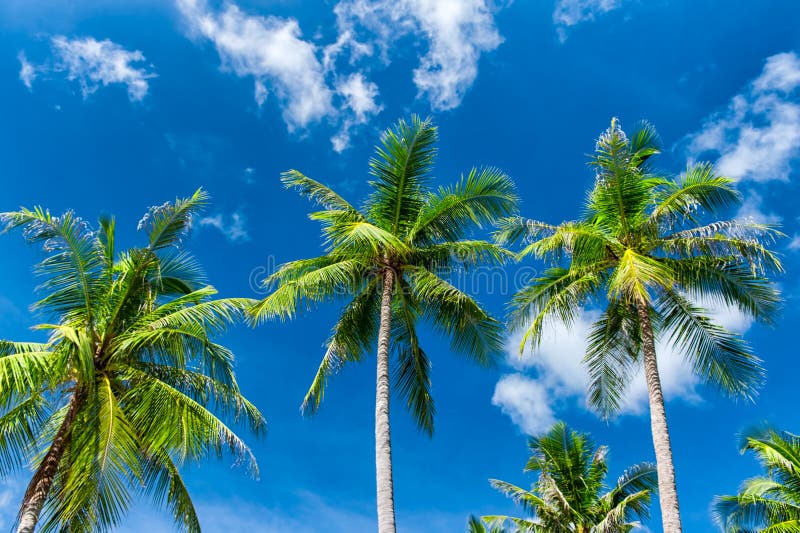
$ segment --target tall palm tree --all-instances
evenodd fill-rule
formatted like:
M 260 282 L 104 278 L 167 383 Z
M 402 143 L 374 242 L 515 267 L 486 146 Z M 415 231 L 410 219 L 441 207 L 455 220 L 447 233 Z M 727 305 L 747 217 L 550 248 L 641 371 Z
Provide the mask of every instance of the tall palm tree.
M 324 256 L 287 263 L 266 281 L 275 290 L 251 310 L 257 320 L 293 317 L 301 306 L 345 296 L 351 298 L 334 327 L 322 362 L 301 407 L 309 415 L 320 407 L 328 377 L 344 364 L 361 360 L 377 341 L 377 365 L 375 422 L 377 497 L 379 532 L 395 532 L 389 409 L 390 385 L 390 351 L 394 352 L 394 389 L 402 398 L 421 429 L 430 434 L 433 430 L 434 407 L 430 387 L 430 362 L 419 342 L 415 326 L 423 318 L 451 340 L 451 347 L 481 364 L 490 364 L 502 348 L 501 327 L 473 299 L 444 278 L 448 269 L 501 261 L 506 254 L 496 245 L 482 240 L 463 240 L 472 230 L 514 211 L 516 204 L 513 182 L 504 174 L 494 168 L 474 169 L 453 186 L 430 190 L 431 172 L 436 150 L 437 131 L 430 121 L 412 117 L 410 124 L 402 120 L 383 134 L 370 164 L 372 192 L 359 210 L 331 189 L 293 170 L 283 174 L 283 183 L 323 207 L 309 216 L 322 223 L 326 246 Z
M 652 157 L 659 152 L 657 134 L 651 125 L 644 124 L 628 137 L 614 119 L 609 129 L 599 137 L 591 164 L 597 176 L 580 219 L 555 225 L 518 218 L 506 218 L 497 234 L 500 242 L 528 240 L 520 255 L 541 257 L 551 265 L 539 278 L 513 296 L 509 324 L 516 329 L 526 329 L 520 351 L 529 343 L 536 348 L 546 324 L 555 320 L 570 325 L 586 304 L 604 307 L 603 315 L 591 328 L 585 360 L 590 376 L 588 400 L 605 417 L 617 410 L 625 389 L 636 370 L 643 365 L 648 391 L 652 434 L 658 469 L 660 502 L 665 533 L 682 531 L 670 441 L 656 356 L 657 337 L 681 350 L 698 376 L 733 396 L 752 399 L 764 377 L 760 359 L 754 356 L 744 339 L 718 325 L 702 304 L 736 307 L 748 315 L 769 323 L 779 307 L 779 293 L 764 275 L 782 269 L 778 259 L 767 247 L 778 233 L 768 226 L 740 220 L 709 221 L 709 217 L 734 206 L 741 200 L 731 179 L 716 175 L 710 163 L 693 164 L 679 178 L 660 175 L 652 165 Z
M 496 525 L 511 524 L 518 533 L 627 533 L 649 516 L 650 495 L 656 490 L 657 478 L 654 466 L 645 462 L 626 470 L 613 487 L 606 487 L 605 480 L 608 471 L 606 446 L 597 447 L 588 435 L 571 430 L 564 422 L 558 422 L 545 435 L 529 440 L 531 455 L 525 468 L 525 472 L 539 472 L 539 478 L 530 491 L 503 481 L 490 480 L 492 486 L 509 496 L 534 518 L 516 518 L 505 516 L 482 517 L 485 522 Z
M 767 427 L 750 431 L 742 436 L 741 452 L 753 451 L 767 471 L 767 475 L 753 478 L 744 482 L 737 495 L 718 497 L 714 503 L 713 512 L 715 520 L 725 533 L 776 532 L 793 532 L 800 531 L 800 439 L 797 435 Z
M 213 413 L 247 423 L 259 435 L 266 426 L 261 413 L 242 396 L 233 373 L 234 355 L 212 337 L 239 318 L 252 301 L 243 299 L 212 299 L 215 289 L 206 285 L 200 267 L 179 241 L 208 196 L 200 189 L 192 197 L 153 208 L 139 224 L 149 235 L 148 246 L 116 252 L 114 218 L 102 218 L 96 231 L 70 211 L 58 217 L 38 207 L 0 214 L 6 230 L 21 228 L 28 242 L 41 243 L 46 256 L 36 267 L 44 281 L 40 288 L 44 295 L 33 307 L 52 321 L 35 327 L 49 333 L 46 343 L 0 341 L 0 476 L 29 463 L 36 469 L 22 500 L 16 531 L 31 533 L 42 517 L 44 531 L 106 531 L 119 524 L 136 493 L 151 495 L 157 504 L 168 506 L 179 529 L 199 533 L 200 527 L 190 496 L 179 472 L 180 464 L 229 451 L 257 474 L 257 464 L 246 444 Z

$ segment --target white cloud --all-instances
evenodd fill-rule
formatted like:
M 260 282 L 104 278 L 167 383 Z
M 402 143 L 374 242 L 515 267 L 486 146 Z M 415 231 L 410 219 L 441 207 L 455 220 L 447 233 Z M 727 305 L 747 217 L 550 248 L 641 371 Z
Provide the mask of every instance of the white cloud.
M 228 215 L 218 214 L 201 218 L 198 222 L 201 227 L 210 227 L 215 228 L 219 231 L 230 241 L 234 243 L 248 241 L 250 237 L 247 229 L 245 216 L 240 212 L 236 211 Z
M 800 58 L 794 53 L 780 53 L 768 58 L 761 74 L 747 86 L 743 92 L 734 96 L 726 109 L 711 116 L 704 124 L 701 130 L 689 137 L 689 153 L 692 158 L 712 156 L 717 157 L 717 169 L 723 174 L 733 178 L 763 182 L 775 180 L 787 181 L 791 176 L 793 162 L 800 154 L 800 101 L 797 96 L 800 85 Z
M 800 250 L 800 235 L 795 235 L 790 242 L 788 246 L 789 250 L 796 251 Z
M 19 78 L 22 82 L 29 90 L 32 89 L 32 84 L 36 76 L 36 68 L 27 59 L 25 53 L 21 51 L 18 55 L 18 59 L 21 65 L 19 73 Z
M 224 69 L 230 70 L 239 76 L 252 76 L 255 80 L 255 98 L 260 105 L 265 101 L 268 88 L 274 91 L 283 108 L 283 116 L 290 130 L 304 127 L 333 113 L 332 93 L 326 82 L 324 69 L 317 57 L 317 49 L 314 44 L 302 38 L 302 32 L 296 19 L 271 16 L 264 17 L 246 14 L 233 3 L 228 3 L 223 11 L 217 12 L 210 9 L 203 0 L 178 0 L 178 6 L 192 30 L 213 42 L 219 54 Z
M 556 5 L 553 15 L 553 20 L 557 25 L 564 26 L 573 26 L 583 22 L 595 20 L 598 16 L 618 8 L 622 5 L 622 0 L 559 0 Z
M 524 433 L 535 434 L 548 429 L 557 417 L 558 408 L 563 405 L 576 404 L 587 409 L 586 398 L 588 374 L 582 361 L 586 350 L 586 343 L 592 323 L 598 319 L 599 311 L 585 310 L 569 328 L 560 323 L 555 323 L 546 329 L 540 346 L 534 353 L 527 346 L 521 357 L 519 351 L 522 333 L 513 334 L 507 341 L 507 363 L 518 372 L 503 376 L 497 383 L 492 400 Z M 667 400 L 678 399 L 689 402 L 697 402 L 701 399 L 696 389 L 699 382 L 681 353 L 665 342 L 659 342 L 656 348 L 662 387 Z M 628 386 L 620 412 L 621 415 L 639 415 L 647 412 L 648 394 L 643 370 L 639 368 Z M 728 329 L 742 333 L 750 327 L 752 321 L 738 310 L 717 308 L 710 302 L 698 302 L 702 306 L 707 307 L 715 320 Z
M 492 404 L 497 406 L 525 433 L 529 435 L 535 435 L 545 432 L 556 422 L 555 414 L 551 404 L 552 400 L 550 391 L 541 382 L 519 373 L 505 375 L 497 382 L 492 399 Z
M 79 81 L 84 99 L 95 92 L 99 87 L 115 84 L 126 85 L 130 101 L 141 101 L 146 95 L 149 89 L 148 79 L 155 77 L 154 73 L 134 65 L 145 61 L 145 56 L 138 50 L 131 51 L 114 42 L 107 39 L 99 41 L 92 37 L 70 39 L 64 36 L 55 36 L 50 40 L 54 58 L 50 64 L 34 65 L 29 62 L 22 51 L 18 56 L 21 64 L 20 80 L 30 89 L 34 80 L 42 74 L 52 74 L 65 73 L 68 80 Z
M 423 37 L 427 43 L 427 50 L 420 58 L 419 66 L 414 70 L 413 79 L 420 95 L 428 99 L 435 110 L 453 109 L 460 104 L 466 92 L 477 77 L 479 60 L 482 54 L 496 49 L 503 40 L 497 29 L 494 18 L 495 4 L 490 0 L 341 0 L 334 9 L 338 19 L 339 39 L 326 50 L 327 62 L 333 62 L 338 54 L 349 49 L 351 63 L 365 56 L 373 56 L 377 48 L 385 62 L 389 61 L 390 49 L 399 39 L 409 34 Z
M 349 112 L 343 121 L 340 130 L 331 140 L 335 151 L 341 152 L 350 145 L 350 131 L 353 127 L 367 123 L 371 117 L 379 113 L 384 108 L 375 101 L 379 92 L 376 84 L 368 81 L 362 73 L 354 73 L 338 82 L 336 86 L 336 92 L 343 97 L 344 105 Z
M 623 0 L 558 0 L 553 13 L 553 20 L 557 27 L 562 43 L 566 38 L 566 28 L 588 21 L 594 21 L 596 17 L 618 8 L 622 5 Z

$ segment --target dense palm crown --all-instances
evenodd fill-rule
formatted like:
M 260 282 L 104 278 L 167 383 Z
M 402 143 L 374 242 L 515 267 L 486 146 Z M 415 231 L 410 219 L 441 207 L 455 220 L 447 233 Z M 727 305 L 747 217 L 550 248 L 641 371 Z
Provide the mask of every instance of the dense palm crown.
M 763 428 L 746 433 L 742 438 L 742 452 L 752 451 L 767 470 L 767 476 L 751 478 L 743 483 L 738 495 L 718 497 L 714 506 L 715 519 L 725 533 L 776 532 L 800 532 L 800 436 L 769 428 Z
M 241 394 L 234 375 L 232 352 L 213 341 L 213 336 L 241 315 L 251 301 L 240 299 L 211 299 L 216 291 L 205 283 L 197 262 L 181 247 L 180 239 L 208 197 L 200 190 L 190 198 L 153 208 L 140 224 L 149 239 L 148 246 L 117 252 L 114 219 L 104 218 L 96 231 L 70 212 L 57 217 L 39 208 L 1 214 L 7 229 L 21 228 L 28 241 L 42 244 L 46 255 L 36 269 L 45 279 L 40 288 L 45 297 L 33 306 L 53 322 L 36 327 L 49 333 L 48 341 L 41 343 L 3 341 L 0 345 L 0 476 L 29 462 L 37 468 L 26 494 L 20 515 L 20 531 L 31 531 L 42 511 L 45 531 L 106 531 L 119 523 L 135 494 L 150 494 L 158 505 L 167 505 L 180 529 L 201 530 L 190 497 L 179 473 L 180 464 L 229 450 L 256 472 L 256 462 L 246 445 L 213 412 L 247 422 L 257 434 L 266 426 L 261 414 Z
M 538 472 L 540 476 L 530 491 L 503 481 L 491 480 L 493 486 L 512 498 L 526 510 L 532 514 L 534 518 L 515 518 L 503 516 L 483 517 L 490 524 L 509 524 L 514 532 L 537 533 L 624 533 L 632 530 L 637 521 L 648 517 L 650 500 L 656 485 L 656 474 L 654 465 L 643 463 L 627 469 L 612 488 L 605 485 L 605 478 L 608 471 L 606 447 L 597 447 L 589 436 L 569 429 L 564 423 L 558 423 L 545 435 L 530 440 L 531 456 L 525 468 L 525 472 Z
M 378 331 L 383 275 L 387 269 L 393 273 L 391 344 L 395 355 L 395 391 L 401 395 L 422 430 L 433 431 L 434 407 L 430 392 L 430 362 L 417 337 L 417 323 L 421 317 L 451 339 L 453 350 L 466 354 L 481 364 L 489 364 L 502 349 L 501 326 L 470 297 L 442 276 L 457 269 L 505 259 L 504 250 L 483 240 L 463 240 L 475 229 L 515 210 L 516 200 L 512 181 L 495 168 L 474 169 L 453 186 L 430 190 L 432 164 L 435 157 L 436 127 L 413 116 L 411 123 L 401 121 L 385 132 L 370 164 L 372 193 L 358 210 L 334 191 L 294 170 L 283 174 L 284 183 L 323 207 L 309 217 L 322 223 L 327 249 L 324 256 L 287 263 L 266 281 L 276 289 L 252 310 L 257 319 L 292 318 L 302 306 L 345 296 L 351 297 L 333 330 L 322 363 L 303 403 L 303 410 L 313 414 L 321 403 L 328 377 L 347 362 L 358 361 L 375 346 Z
M 556 320 L 570 325 L 587 305 L 603 306 L 601 318 L 592 326 L 585 360 L 590 376 L 588 401 L 606 417 L 619 408 L 626 386 L 640 365 L 644 366 L 649 395 L 665 529 L 671 533 L 681 530 L 663 399 L 656 362 L 655 340 L 659 338 L 680 348 L 698 377 L 737 397 L 752 399 L 763 380 L 763 367 L 742 338 L 718 325 L 704 305 L 719 307 L 732 306 L 755 318 L 770 322 L 778 309 L 779 295 L 764 275 L 782 268 L 776 256 L 767 248 L 776 234 L 772 228 L 749 221 L 735 220 L 711 221 L 706 218 L 735 206 L 741 200 L 731 180 L 715 174 L 709 163 L 694 164 L 678 178 L 662 176 L 650 163 L 659 150 L 656 132 L 646 123 L 628 137 L 615 120 L 599 139 L 591 163 L 597 175 L 581 219 L 554 225 L 518 218 L 505 219 L 498 234 L 500 242 L 527 240 L 520 256 L 534 255 L 551 264 L 542 276 L 513 296 L 510 327 L 526 330 L 521 349 L 528 343 L 536 347 L 548 322 Z

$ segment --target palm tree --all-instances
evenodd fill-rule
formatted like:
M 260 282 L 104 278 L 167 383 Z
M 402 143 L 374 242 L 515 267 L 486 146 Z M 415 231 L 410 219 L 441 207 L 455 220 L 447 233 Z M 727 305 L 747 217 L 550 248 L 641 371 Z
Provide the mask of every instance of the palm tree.
M 0 341 L 0 476 L 29 463 L 36 468 L 22 501 L 16 531 L 32 533 L 41 517 L 46 531 L 106 531 L 119 524 L 136 493 L 151 495 L 158 505 L 168 505 L 180 530 L 200 532 L 197 515 L 179 471 L 181 464 L 228 450 L 257 474 L 257 464 L 246 444 L 213 413 L 246 422 L 257 435 L 266 428 L 261 413 L 242 396 L 235 378 L 233 353 L 211 339 L 240 316 L 253 301 L 242 299 L 211 299 L 216 290 L 206 284 L 198 263 L 181 247 L 181 238 L 208 197 L 201 189 L 191 197 L 151 209 L 139 225 L 149 236 L 148 246 L 116 252 L 114 218 L 103 218 L 97 231 L 71 212 L 56 217 L 39 207 L 0 214 L 6 230 L 20 228 L 28 242 L 42 244 L 46 256 L 36 267 L 44 281 L 40 288 L 44 295 L 33 307 L 52 320 L 35 328 L 50 333 L 46 343 Z
M 510 326 L 514 329 L 526 328 L 520 351 L 529 343 L 536 348 L 546 324 L 554 320 L 570 325 L 587 304 L 605 307 L 601 318 L 592 326 L 585 360 L 590 376 L 588 400 L 606 418 L 619 408 L 626 385 L 642 364 L 649 394 L 651 426 L 658 469 L 660 503 L 665 533 L 682 531 L 671 448 L 656 355 L 657 337 L 681 350 L 698 376 L 737 398 L 752 399 L 764 378 L 761 363 L 742 338 L 718 325 L 702 305 L 733 306 L 759 320 L 771 322 L 779 306 L 779 293 L 764 275 L 782 269 L 778 259 L 766 246 L 779 234 L 768 226 L 740 220 L 709 221 L 704 219 L 741 201 L 731 179 L 716 175 L 710 163 L 693 164 L 679 177 L 662 176 L 651 166 L 651 158 L 659 152 L 656 131 L 645 123 L 628 138 L 614 119 L 610 128 L 599 137 L 591 164 L 597 174 L 581 219 L 554 225 L 518 218 L 504 219 L 497 235 L 499 242 L 528 239 L 520 257 L 531 255 L 545 259 L 551 266 L 530 285 L 520 290 L 511 301 Z
M 738 495 L 718 497 L 714 503 L 713 512 L 715 520 L 722 530 L 727 533 L 747 533 L 759 531 L 770 532 L 793 532 L 800 531 L 800 436 L 766 427 L 748 432 L 742 436 L 741 450 L 743 454 L 748 451 L 754 452 L 767 471 L 767 476 L 753 478 L 744 482 Z
M 492 486 L 512 498 L 528 512 L 532 514 L 533 518 L 516 518 L 505 516 L 482 517 L 485 522 L 499 526 L 509 523 L 520 533 L 627 533 L 639 525 L 638 520 L 648 518 L 651 495 L 656 489 L 657 479 L 655 467 L 647 463 L 638 464 L 626 470 L 611 489 L 603 483 L 608 471 L 606 446 L 597 447 L 588 435 L 571 430 L 564 422 L 558 422 L 545 435 L 529 440 L 531 455 L 525 468 L 525 472 L 539 472 L 539 478 L 530 491 L 503 481 L 490 480 Z
M 367 351 L 372 350 L 377 336 L 377 366 L 375 424 L 377 495 L 379 532 L 395 532 L 389 411 L 390 381 L 390 350 L 394 352 L 394 386 L 423 432 L 433 433 L 434 406 L 430 388 L 430 362 L 419 342 L 415 325 L 424 318 L 450 339 L 453 350 L 463 353 L 480 364 L 490 364 L 502 348 L 501 325 L 489 316 L 472 298 L 442 277 L 448 269 L 501 261 L 506 254 L 494 244 L 479 240 L 462 240 L 470 231 L 514 211 L 517 202 L 512 181 L 494 168 L 474 169 L 453 186 L 430 191 L 431 171 L 436 151 L 437 131 L 430 121 L 412 117 L 410 124 L 402 120 L 382 135 L 380 144 L 370 162 L 372 192 L 359 210 L 331 189 L 293 170 L 283 174 L 283 183 L 323 207 L 309 216 L 322 223 L 327 250 L 323 256 L 286 263 L 266 283 L 276 289 L 251 310 L 256 320 L 293 317 L 301 306 L 345 296 L 350 298 L 332 332 L 321 364 L 301 407 L 310 415 L 319 408 L 329 376 L 344 364 L 361 360 Z

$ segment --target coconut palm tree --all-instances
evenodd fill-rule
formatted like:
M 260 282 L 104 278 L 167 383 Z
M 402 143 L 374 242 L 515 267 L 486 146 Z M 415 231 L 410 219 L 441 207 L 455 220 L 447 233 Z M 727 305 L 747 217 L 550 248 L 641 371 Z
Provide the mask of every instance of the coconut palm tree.
M 515 210 L 516 200 L 512 181 L 496 168 L 474 169 L 453 186 L 430 190 L 431 172 L 436 152 L 437 129 L 428 121 L 413 117 L 409 124 L 402 120 L 384 133 L 370 163 L 371 193 L 360 210 L 334 191 L 294 170 L 283 174 L 284 183 L 323 208 L 309 216 L 322 223 L 326 246 L 324 256 L 286 263 L 266 281 L 275 290 L 251 310 L 256 320 L 293 317 L 302 306 L 346 296 L 350 299 L 333 329 L 321 364 L 301 407 L 307 414 L 315 413 L 322 401 L 328 378 L 344 364 L 361 360 L 377 341 L 377 364 L 375 426 L 377 494 L 379 532 L 395 532 L 389 409 L 390 385 L 390 351 L 394 353 L 394 391 L 401 396 L 420 428 L 430 434 L 433 430 L 434 407 L 430 386 L 430 360 L 418 341 L 416 325 L 423 318 L 451 340 L 452 349 L 481 364 L 490 364 L 502 348 L 501 327 L 473 299 L 445 279 L 449 269 L 501 261 L 506 254 L 494 244 L 479 240 L 463 240 L 475 229 Z
M 212 337 L 240 317 L 252 301 L 243 299 L 211 299 L 216 290 L 206 284 L 198 264 L 179 243 L 193 217 L 206 202 L 208 195 L 199 189 L 193 196 L 151 209 L 139 225 L 148 234 L 148 245 L 117 252 L 114 218 L 103 218 L 97 231 L 70 211 L 58 217 L 39 207 L 0 214 L 6 230 L 21 229 L 28 242 L 42 244 L 45 256 L 36 269 L 45 280 L 40 287 L 43 297 L 33 308 L 51 320 L 34 328 L 49 333 L 46 342 L 0 341 L 0 476 L 29 463 L 35 471 L 23 498 L 17 522 L 17 532 L 33 532 L 41 516 L 44 531 L 107 531 L 120 523 L 135 494 L 151 495 L 158 505 L 168 505 L 180 530 L 201 531 L 197 516 L 179 469 L 182 463 L 222 454 L 226 449 L 257 474 L 257 463 L 245 443 L 214 413 L 248 424 L 257 435 L 266 428 L 261 413 L 242 396 L 235 378 L 233 354 Z
M 604 481 L 608 471 L 606 446 L 596 447 L 589 435 L 573 431 L 564 422 L 558 422 L 545 435 L 529 440 L 531 455 L 525 468 L 525 472 L 538 472 L 540 476 L 529 491 L 504 481 L 490 480 L 491 485 L 510 497 L 526 511 L 532 514 L 534 518 L 517 518 L 505 516 L 483 516 L 484 522 L 498 526 L 509 524 L 519 533 L 627 533 L 648 517 L 651 494 L 656 490 L 657 480 L 655 467 L 647 463 L 638 464 L 626 470 L 613 487 L 607 487 Z
M 628 138 L 615 119 L 600 137 L 590 164 L 597 174 L 580 219 L 555 225 L 519 218 L 504 219 L 497 235 L 499 242 L 527 240 L 519 256 L 537 256 L 551 265 L 538 279 L 512 297 L 510 327 L 526 330 L 520 350 L 530 343 L 535 349 L 548 322 L 561 321 L 569 326 L 587 305 L 603 306 L 604 312 L 591 329 L 585 361 L 590 377 L 588 401 L 606 418 L 616 411 L 631 376 L 643 367 L 649 394 L 650 419 L 659 476 L 659 494 L 665 533 L 682 531 L 670 440 L 656 356 L 656 340 L 660 339 L 682 351 L 698 377 L 736 397 L 752 399 L 761 384 L 764 373 L 760 362 L 740 335 L 729 332 L 715 322 L 712 314 L 702 306 L 732 306 L 759 320 L 771 322 L 779 306 L 779 293 L 764 276 L 781 269 L 779 260 L 767 247 L 778 234 L 773 228 L 745 220 L 710 220 L 711 216 L 737 205 L 741 198 L 730 179 L 717 175 L 709 163 L 693 164 L 679 178 L 662 175 L 652 167 L 652 157 L 659 152 L 656 131 L 645 123 Z
M 742 453 L 749 451 L 754 453 L 767 471 L 767 475 L 753 478 L 744 482 L 737 495 L 719 497 L 714 501 L 713 514 L 716 522 L 725 533 L 776 532 L 800 531 L 800 436 L 767 427 L 749 431 L 742 436 L 741 449 Z

